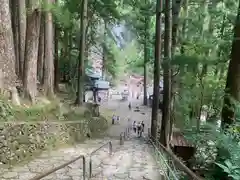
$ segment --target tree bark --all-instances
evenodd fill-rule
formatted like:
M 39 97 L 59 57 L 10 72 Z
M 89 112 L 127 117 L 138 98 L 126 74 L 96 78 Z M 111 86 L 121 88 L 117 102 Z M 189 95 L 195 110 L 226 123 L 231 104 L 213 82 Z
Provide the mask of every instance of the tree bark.
M 184 0 L 173 0 L 173 4 L 172 7 L 170 7 L 172 14 L 171 13 L 172 17 L 172 36 L 171 34 L 172 40 L 171 38 L 172 44 L 172 50 L 171 50 L 173 54 L 175 52 L 175 48 L 177 44 L 178 28 L 179 16 L 181 5 L 183 1 Z
M 67 34 L 66 45 L 67 45 L 66 49 L 67 47 L 66 52 L 66 59 L 68 62 L 67 61 L 68 73 L 68 81 L 69 81 L 73 78 L 75 79 L 76 77 L 76 73 L 78 68 L 77 66 L 77 62 L 76 65 L 73 65 L 71 62 L 72 56 L 71 54 L 73 46 L 73 40 L 72 38 L 73 34 L 72 30 L 68 30 L 70 31 Z
M 14 48 L 16 60 L 15 65 L 15 71 L 18 76 L 22 75 L 21 74 L 21 70 L 19 66 L 20 66 L 19 57 L 19 45 L 20 47 L 19 40 L 19 18 L 18 14 L 19 8 L 19 4 L 18 0 L 11 0 L 11 6 L 10 10 L 11 8 L 12 22 L 11 20 L 12 24 L 13 36 L 14 44 Z
M 35 0 L 30 0 L 28 6 L 27 16 L 27 20 L 26 41 L 25 50 L 24 73 L 23 80 L 24 92 L 24 96 L 29 99 L 32 103 L 35 103 L 35 98 L 37 94 L 37 63 L 38 51 L 39 39 L 40 27 L 41 15 L 39 11 L 39 2 Z
M 154 141 L 155 140 L 157 139 L 157 131 L 158 117 L 159 99 L 159 90 L 160 74 L 160 70 L 161 52 L 161 16 L 162 4 L 162 0 L 157 0 L 156 9 L 156 25 L 155 34 L 156 32 L 155 41 L 155 51 L 154 70 L 154 84 L 153 97 L 152 110 L 151 129 L 151 135 Z
M 102 78 L 105 79 L 106 63 L 107 59 L 106 44 L 107 30 L 107 23 L 105 19 L 104 22 L 104 37 L 103 41 L 104 41 L 102 44 L 103 55 L 102 64 Z
M 186 45 L 185 41 L 187 33 L 188 21 L 188 8 L 189 0 L 185 0 L 184 3 L 183 9 L 184 13 L 184 19 L 182 27 L 182 40 L 180 49 L 180 53 L 183 55 L 185 52 L 185 45 Z
M 225 92 L 224 102 L 222 110 L 222 124 L 221 124 L 223 128 L 227 127 L 235 121 L 235 102 L 232 101 L 236 101 L 239 102 L 240 100 L 240 80 L 239 82 L 240 76 L 240 58 L 239 60 L 240 53 L 239 48 L 240 50 L 240 1 L 239 3 L 238 12 L 234 29 L 234 38 L 232 43 L 231 58 L 229 64 L 228 70 L 227 77 Z
M 166 147 L 168 146 L 169 135 L 170 129 L 171 107 L 171 63 L 170 65 L 171 57 L 171 49 L 172 31 L 171 18 L 172 14 L 171 9 L 171 2 L 170 0 L 166 0 L 165 3 L 165 23 L 164 42 L 164 58 L 163 69 L 164 73 L 163 78 L 164 83 L 163 94 L 163 109 L 162 114 L 160 142 Z
M 61 58 L 62 59 L 64 64 L 63 75 L 63 82 L 68 82 L 69 80 L 70 73 L 69 70 L 70 64 L 69 66 L 69 61 L 67 61 L 68 55 L 70 54 L 69 51 L 69 45 L 70 47 L 69 39 L 69 35 L 70 37 L 68 30 L 66 29 L 64 30 L 63 41 L 63 45 L 62 49 Z
M 3 82 L 0 82 L 1 86 L 0 89 L 6 89 L 11 88 L 16 85 L 15 84 L 16 77 L 15 70 L 15 62 L 16 62 L 14 49 L 13 34 L 12 30 L 11 17 L 9 4 L 9 0 L 1 0 L 0 3 L 0 31 L 0 66 L 1 78 L 0 80 Z
M 219 45 L 218 48 L 217 52 L 217 56 L 219 59 L 221 61 L 216 63 L 215 76 L 217 77 L 219 73 L 219 72 L 221 69 L 222 49 L 222 45 Z M 226 14 L 223 15 L 222 23 L 220 31 L 220 39 L 222 40 L 224 35 L 225 29 Z M 221 80 L 221 78 L 223 77 L 219 76 L 219 80 Z
M 19 19 L 19 44 L 20 42 L 19 49 L 19 73 L 21 77 L 22 79 L 23 77 L 23 72 L 24 60 L 25 46 L 26 30 L 26 4 L 25 0 L 19 0 L 19 9 L 18 13 Z
M 149 25 L 150 19 L 147 14 L 145 17 L 145 30 L 144 28 L 145 33 L 144 50 L 144 76 L 143 91 L 144 91 L 143 104 L 146 105 L 148 104 L 147 91 L 147 66 L 149 55 L 148 40 L 149 42 Z
M 56 24 L 55 27 L 55 31 L 54 35 L 55 43 L 54 42 L 55 46 L 55 53 L 53 54 L 55 54 L 54 58 L 55 56 L 54 63 L 54 86 L 55 92 L 58 91 L 59 91 L 59 79 L 60 81 L 59 74 L 59 59 L 58 48 L 59 48 L 58 44 L 59 34 L 59 30 Z
M 45 55 L 44 70 L 45 68 L 44 75 L 44 91 L 46 96 L 51 97 L 54 95 L 54 53 L 54 49 L 53 44 L 54 40 L 53 35 L 53 17 L 51 12 L 50 10 L 46 12 L 45 17 L 46 24 L 45 25 Z M 47 3 L 50 4 L 54 1 L 52 0 L 47 0 Z
M 84 88 L 84 78 L 85 70 L 84 66 L 85 50 L 86 44 L 85 40 L 86 36 L 87 16 L 88 1 L 86 0 L 82 0 L 82 5 L 81 27 L 81 33 L 79 55 L 79 60 L 78 67 L 79 65 L 78 74 L 78 83 L 77 92 L 76 105 L 81 105 L 83 104 Z
M 38 53 L 37 70 L 37 74 L 38 80 L 40 83 L 40 85 L 43 85 L 44 79 L 44 65 L 45 53 L 44 49 L 45 45 L 44 40 L 45 42 L 45 19 L 44 12 L 42 12 L 41 15 L 41 22 L 40 31 L 39 42 Z

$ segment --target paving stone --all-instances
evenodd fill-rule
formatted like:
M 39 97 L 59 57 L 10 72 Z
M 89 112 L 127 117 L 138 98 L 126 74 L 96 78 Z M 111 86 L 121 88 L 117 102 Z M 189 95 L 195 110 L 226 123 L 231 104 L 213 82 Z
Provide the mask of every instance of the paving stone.
M 27 180 L 31 178 L 32 178 L 38 174 L 27 172 L 23 172 L 25 173 L 19 173 L 19 180 Z
M 14 179 L 18 177 L 18 172 L 10 171 L 5 173 L 4 173 L 2 177 L 4 178 L 2 179 Z
M 127 179 L 129 174 L 128 173 L 128 172 L 124 173 L 117 173 L 113 176 L 116 177 L 118 179 Z
M 56 175 L 55 174 L 51 174 L 41 179 L 42 180 L 56 180 Z
M 12 168 L 12 171 L 17 172 L 23 172 L 24 174 L 24 172 L 28 173 L 29 172 L 29 168 L 28 165 L 24 165 L 24 166 L 19 167 L 21 166 L 17 167 L 16 166 L 13 170 Z

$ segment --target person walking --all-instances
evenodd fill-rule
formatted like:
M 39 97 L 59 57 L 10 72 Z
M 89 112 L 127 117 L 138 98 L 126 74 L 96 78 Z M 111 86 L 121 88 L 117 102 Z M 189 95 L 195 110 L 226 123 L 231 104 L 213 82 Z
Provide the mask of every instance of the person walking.
M 143 120 L 141 124 L 142 126 L 142 132 L 144 132 L 144 129 L 145 125 Z
M 119 125 L 120 123 L 120 116 L 117 116 L 117 121 Z
M 128 107 L 130 111 L 131 109 L 131 103 L 129 101 Z
M 136 121 L 133 122 L 133 127 L 132 125 L 134 133 L 136 133 L 137 129 L 136 125 Z
M 139 137 L 141 137 L 142 131 L 142 126 L 140 122 L 138 122 L 137 129 L 138 138 Z
M 116 119 L 116 116 L 114 114 L 112 117 L 112 124 L 114 124 Z

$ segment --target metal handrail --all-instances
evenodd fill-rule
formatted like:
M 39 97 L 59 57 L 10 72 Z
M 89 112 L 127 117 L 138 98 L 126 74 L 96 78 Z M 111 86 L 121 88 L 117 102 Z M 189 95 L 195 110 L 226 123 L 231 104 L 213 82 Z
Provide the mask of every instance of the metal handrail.
M 107 145 L 109 145 L 109 154 L 112 155 L 112 142 L 110 141 L 106 143 L 101 146 L 93 151 L 93 152 L 90 153 L 89 168 L 89 178 L 93 177 L 92 176 L 92 156 L 98 151 Z
M 204 179 L 198 176 L 185 165 L 184 165 L 178 157 L 170 150 L 169 150 L 160 143 L 158 143 L 158 144 L 162 150 L 164 150 L 165 153 L 167 153 L 167 155 L 171 157 L 174 162 L 175 163 L 179 166 L 178 167 L 190 177 L 194 180 L 202 180 Z M 151 133 L 150 135 L 150 131 L 148 128 L 148 134 L 149 140 L 156 150 L 160 150 L 159 149 L 152 140 Z M 169 166 L 168 164 L 168 166 L 170 171 L 173 171 Z M 161 153 L 160 151 L 159 153 Z
M 83 180 L 86 180 L 86 160 L 84 155 L 81 155 L 77 157 L 76 158 L 61 165 L 57 167 L 52 169 L 45 172 L 30 179 L 28 180 L 39 180 L 59 170 L 69 165 L 70 164 L 71 164 L 80 159 L 84 160 L 83 161 Z
M 172 175 L 174 179 L 175 180 L 179 180 L 172 169 L 171 168 L 166 161 L 166 160 L 163 156 L 161 152 L 159 150 L 155 144 L 151 139 L 150 137 L 149 139 L 154 148 L 160 156 L 160 157 L 162 161 L 162 163 L 163 161 L 165 165 Z M 169 178 L 166 172 L 164 171 L 165 176 L 169 179 Z

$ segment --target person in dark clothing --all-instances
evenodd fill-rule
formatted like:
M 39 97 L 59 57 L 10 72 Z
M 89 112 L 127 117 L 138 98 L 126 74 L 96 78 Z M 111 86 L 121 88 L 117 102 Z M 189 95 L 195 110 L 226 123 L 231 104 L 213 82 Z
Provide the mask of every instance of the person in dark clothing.
M 112 124 L 114 124 L 116 119 L 116 116 L 114 114 L 112 117 Z
M 136 124 L 136 121 L 134 121 L 133 124 L 133 130 L 135 134 L 137 130 Z
M 98 96 L 98 102 L 101 103 L 101 98 L 102 97 Z
M 88 133 L 86 134 L 89 139 L 91 138 L 90 134 Z
M 141 124 L 142 126 L 142 132 L 144 132 L 144 127 L 145 125 L 143 120 Z
M 129 110 L 131 110 L 131 103 L 129 103 L 128 106 Z
M 139 122 L 137 126 L 137 132 L 139 137 L 141 137 L 142 133 L 142 126 L 140 122 Z
M 117 121 L 119 125 L 120 123 L 120 116 L 117 116 Z

